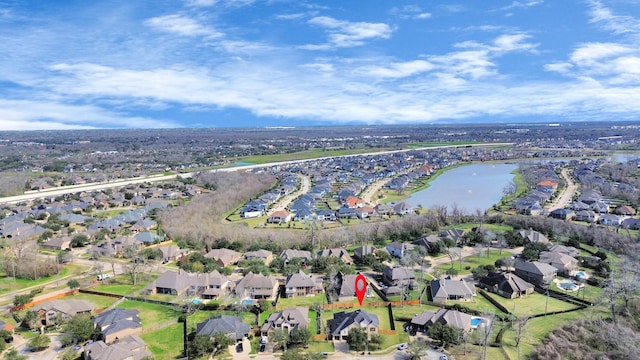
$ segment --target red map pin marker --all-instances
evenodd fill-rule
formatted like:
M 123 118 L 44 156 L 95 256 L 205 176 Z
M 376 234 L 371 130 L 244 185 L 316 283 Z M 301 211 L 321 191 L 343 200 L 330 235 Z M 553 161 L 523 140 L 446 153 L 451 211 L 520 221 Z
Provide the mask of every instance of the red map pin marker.
M 362 305 L 366 292 L 367 282 L 365 278 L 362 274 L 358 274 L 355 281 L 355 291 L 360 305 Z

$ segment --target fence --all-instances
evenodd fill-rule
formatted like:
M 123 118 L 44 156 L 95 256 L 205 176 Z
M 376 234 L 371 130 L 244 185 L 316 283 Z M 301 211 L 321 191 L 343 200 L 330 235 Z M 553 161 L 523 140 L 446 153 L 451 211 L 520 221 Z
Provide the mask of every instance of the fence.
M 416 305 L 420 304 L 420 299 L 412 299 L 414 300 L 398 301 L 393 301 L 369 302 L 363 303 L 363 306 L 378 307 L 388 306 L 390 304 L 394 306 L 411 305 Z M 334 303 L 332 304 L 323 304 L 322 306 L 323 310 L 344 309 L 350 309 L 356 307 L 360 307 L 359 303 Z
M 25 309 L 29 308 L 47 301 L 59 299 L 69 296 L 77 294 L 79 291 L 79 289 L 74 289 L 72 290 L 55 294 L 50 296 L 39 298 L 38 300 L 34 300 L 26 304 L 20 306 L 16 306 L 11 308 L 11 312 L 16 312 Z

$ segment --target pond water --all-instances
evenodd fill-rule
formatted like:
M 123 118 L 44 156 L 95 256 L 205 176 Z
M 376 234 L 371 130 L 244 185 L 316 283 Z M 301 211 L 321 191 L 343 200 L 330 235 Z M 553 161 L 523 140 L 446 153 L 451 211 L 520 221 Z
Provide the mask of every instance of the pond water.
M 459 167 L 446 171 L 435 179 L 428 188 L 414 193 L 406 202 L 415 207 L 420 206 L 427 209 L 445 205 L 450 210 L 455 207 L 468 214 L 472 214 L 479 210 L 484 211 L 498 203 L 504 194 L 505 187 L 513 181 L 514 176 L 511 172 L 517 168 L 517 164 L 472 164 Z

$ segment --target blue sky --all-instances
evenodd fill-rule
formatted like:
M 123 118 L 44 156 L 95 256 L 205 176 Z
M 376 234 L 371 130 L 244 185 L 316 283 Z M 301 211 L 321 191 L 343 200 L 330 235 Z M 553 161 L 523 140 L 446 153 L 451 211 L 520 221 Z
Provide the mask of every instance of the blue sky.
M 640 109 L 640 3 L 635 0 L 408 1 L 356 0 L 352 1 L 258 0 L 92 0 L 0 0 L 0 130 L 70 129 L 75 128 L 143 128 L 445 123 L 610 120 L 637 120 Z

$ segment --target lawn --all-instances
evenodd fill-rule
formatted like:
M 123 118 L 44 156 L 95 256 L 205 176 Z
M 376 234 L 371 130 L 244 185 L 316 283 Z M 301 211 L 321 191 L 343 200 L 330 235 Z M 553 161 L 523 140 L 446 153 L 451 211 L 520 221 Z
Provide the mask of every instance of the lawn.
M 383 148 L 365 148 L 355 149 L 333 150 L 326 150 L 319 148 L 314 148 L 309 150 L 291 153 L 268 155 L 263 155 L 243 157 L 237 159 L 238 162 L 245 162 L 253 164 L 260 164 L 293 160 L 314 159 L 314 158 L 327 157 L 350 155 L 383 151 L 388 150 Z
M 115 306 L 118 308 L 138 310 L 140 319 L 142 320 L 143 328 L 143 333 L 154 327 L 170 321 L 176 321 L 182 313 L 177 307 L 173 307 L 162 305 L 130 300 L 126 300 Z
M 136 292 L 144 288 L 149 282 L 154 280 L 158 276 L 156 275 L 151 276 L 151 279 L 147 279 L 148 275 L 149 274 L 145 274 L 145 281 L 137 281 L 136 286 L 132 285 L 131 277 L 128 275 L 120 275 L 107 281 L 100 282 L 93 290 L 108 293 L 122 295 L 128 295 Z
M 436 311 L 441 308 L 436 306 L 428 305 L 406 305 L 402 307 L 400 306 L 394 306 L 393 309 L 394 318 L 398 321 L 402 321 L 405 319 L 410 319 L 414 316 L 422 313 L 426 311 Z
M 311 307 L 316 304 L 322 305 L 327 303 L 326 295 L 324 293 L 309 297 L 307 297 L 279 298 L 277 308 L 279 310 L 292 307 Z
M 487 299 L 480 295 L 474 297 L 472 302 L 458 302 L 461 306 L 483 313 L 494 313 L 497 315 L 507 315 L 497 308 L 490 302 Z M 451 305 L 452 303 L 448 304 Z
M 82 300 L 86 300 L 91 302 L 96 305 L 97 309 L 103 309 L 107 308 L 115 303 L 119 299 L 117 298 L 89 294 L 79 293 L 78 294 L 64 298 L 67 299 Z
M 149 350 L 153 354 L 153 358 L 157 360 L 172 360 L 178 358 L 182 353 L 183 346 L 182 323 L 175 323 L 163 328 L 150 332 L 142 334 L 141 337 L 145 342 Z
M 488 293 L 488 295 L 498 302 L 518 317 L 528 316 L 545 313 L 545 308 L 547 313 L 551 312 L 567 310 L 576 308 L 576 306 L 538 293 L 534 293 L 520 298 L 512 299 L 507 299 L 496 294 Z
M 481 265 L 486 265 L 490 264 L 493 265 L 495 261 L 509 255 L 507 252 L 494 249 L 489 249 L 489 256 L 487 256 L 487 250 L 482 248 L 482 254 L 473 255 L 466 257 L 461 260 L 455 259 L 453 263 L 454 268 L 459 271 L 458 275 L 466 275 L 471 274 L 471 270 Z M 452 267 L 451 261 L 437 266 L 436 269 L 444 272 Z
M 3 273 L 4 276 L 0 277 L 0 294 L 16 290 L 19 290 L 35 286 L 42 285 L 46 283 L 57 281 L 59 282 L 61 286 L 66 284 L 70 276 L 80 274 L 86 271 L 87 267 L 80 265 L 73 264 L 63 265 L 58 274 L 34 280 L 23 279 L 19 278 L 14 278 L 8 274 Z
M 567 291 L 561 288 L 555 282 L 551 284 L 550 288 L 554 290 L 562 292 L 584 300 L 589 301 L 593 303 L 597 302 L 603 294 L 603 289 L 600 287 L 594 286 L 584 283 L 582 287 L 577 291 Z M 563 281 L 570 281 L 568 280 L 560 280 Z

